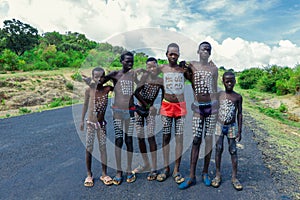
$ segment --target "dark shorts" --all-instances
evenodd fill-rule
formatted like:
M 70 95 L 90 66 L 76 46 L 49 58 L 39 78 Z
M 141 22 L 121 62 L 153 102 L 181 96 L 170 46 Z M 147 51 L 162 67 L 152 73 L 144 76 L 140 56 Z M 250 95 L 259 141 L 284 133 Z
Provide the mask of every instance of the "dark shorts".
M 142 117 L 147 117 L 149 114 L 149 109 L 147 109 L 139 105 L 135 105 L 135 109 L 136 113 Z
M 205 117 L 206 117 L 212 114 L 216 114 L 218 110 L 218 102 L 216 99 L 215 101 L 209 102 L 193 102 L 191 105 L 191 109 L 195 112 Z

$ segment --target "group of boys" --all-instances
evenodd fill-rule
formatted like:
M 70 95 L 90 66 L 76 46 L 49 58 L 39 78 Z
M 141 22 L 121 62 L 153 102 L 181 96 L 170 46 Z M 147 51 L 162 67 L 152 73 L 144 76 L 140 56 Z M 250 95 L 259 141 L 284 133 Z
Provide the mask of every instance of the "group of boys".
M 235 189 L 241 190 L 242 186 L 237 177 L 237 156 L 236 141 L 241 141 L 242 119 L 242 96 L 233 91 L 235 83 L 235 75 L 231 72 L 225 72 L 223 76 L 224 91 L 217 92 L 218 69 L 213 62 L 208 60 L 211 54 L 211 45 L 207 42 L 202 42 L 198 47 L 199 61 L 187 62 L 183 61 L 178 64 L 178 59 L 180 55 L 179 46 L 175 43 L 168 44 L 166 55 L 169 63 L 158 66 L 157 60 L 151 56 L 146 62 L 146 70 L 139 69 L 133 70 L 134 56 L 131 52 L 124 52 L 121 56 L 120 61 L 122 65 L 122 70 L 114 71 L 105 76 L 104 70 L 98 66 L 92 72 L 92 78 L 85 79 L 89 87 L 86 89 L 80 128 L 83 132 L 85 115 L 89 107 L 89 112 L 86 123 L 87 128 L 86 145 L 86 156 L 87 176 L 84 182 L 85 187 L 93 186 L 93 176 L 91 170 L 91 157 L 95 135 L 97 133 L 102 165 L 102 174 L 100 178 L 106 186 L 113 184 L 118 185 L 122 183 L 123 179 L 121 164 L 121 151 L 124 139 L 127 149 L 127 170 L 126 182 L 131 183 L 136 180 L 136 174 L 141 172 L 150 171 L 147 177 L 148 180 L 164 181 L 171 175 L 169 154 L 170 150 L 171 131 L 174 121 L 175 131 L 175 163 L 172 176 L 180 189 L 185 189 L 196 184 L 196 167 L 203 135 L 205 140 L 205 154 L 202 178 L 204 184 L 208 186 L 219 187 L 221 182 L 220 167 L 224 136 L 227 135 L 232 164 L 232 183 Z M 193 113 L 192 123 L 193 127 L 193 139 L 190 162 L 190 175 L 185 179 L 179 171 L 183 149 L 183 137 L 185 118 L 187 112 L 184 94 L 185 80 L 190 80 L 194 95 L 194 101 L 191 106 Z M 114 102 L 112 106 L 113 116 L 113 123 L 115 134 L 115 155 L 117 172 L 113 179 L 107 175 L 106 130 L 106 122 L 104 117 L 108 102 L 108 95 L 110 91 L 114 91 Z M 164 163 L 164 169 L 159 173 L 157 169 L 157 146 L 155 138 L 155 117 L 159 113 L 161 117 L 163 136 L 162 146 Z M 133 137 L 134 125 L 138 138 L 138 144 L 145 164 L 132 170 L 133 146 Z M 211 157 L 214 134 L 216 143 L 216 177 L 211 181 L 208 175 L 208 169 Z M 154 106 L 154 102 L 160 91 L 162 92 L 161 106 L 159 112 Z M 145 138 L 148 140 L 151 154 L 151 165 L 147 154 Z M 108 81 L 112 81 L 113 86 L 103 86 Z M 138 100 L 137 104 L 134 103 L 134 96 Z M 145 124 L 147 128 L 145 137 L 144 128 Z M 162 79 L 157 75 L 163 73 Z M 143 75 L 138 78 L 139 73 Z

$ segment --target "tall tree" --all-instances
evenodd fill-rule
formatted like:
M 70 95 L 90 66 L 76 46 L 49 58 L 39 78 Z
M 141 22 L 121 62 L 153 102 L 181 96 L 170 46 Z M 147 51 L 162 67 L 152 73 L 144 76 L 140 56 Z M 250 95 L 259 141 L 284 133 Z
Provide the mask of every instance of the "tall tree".
M 0 28 L 0 52 L 1 52 L 5 49 L 6 45 L 6 35 L 4 31 Z
M 13 20 L 6 20 L 2 23 L 4 23 L 3 31 L 7 34 L 6 35 L 7 48 L 11 49 L 13 51 L 18 55 L 22 55 L 25 51 L 31 49 L 37 45 L 38 43 L 38 30 L 28 24 L 27 24 L 15 19 L 11 19 Z

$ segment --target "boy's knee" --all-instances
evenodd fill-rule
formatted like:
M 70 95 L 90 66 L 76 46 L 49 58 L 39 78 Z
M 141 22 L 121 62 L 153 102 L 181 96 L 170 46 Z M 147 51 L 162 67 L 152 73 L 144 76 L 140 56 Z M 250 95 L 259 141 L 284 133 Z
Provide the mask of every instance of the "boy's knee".
M 132 137 L 126 137 L 125 140 L 126 145 L 128 153 L 129 152 L 133 152 L 133 146 Z
M 229 153 L 232 155 L 236 155 L 237 153 L 237 149 L 235 143 L 231 143 L 229 146 Z
M 219 144 L 216 144 L 216 153 L 221 154 L 223 153 L 223 145 Z
M 155 138 L 154 136 L 150 136 L 152 137 L 148 137 L 148 142 L 151 144 L 155 144 L 156 143 Z
M 93 151 L 93 145 L 87 145 L 86 148 L 86 150 L 90 153 L 94 152 Z
M 199 137 L 195 136 L 193 140 L 193 145 L 199 146 L 200 144 L 201 146 L 202 139 Z
M 122 148 L 123 144 L 123 138 L 119 137 L 120 138 L 116 138 L 115 141 L 115 145 L 120 148 Z
M 171 138 L 171 134 L 163 134 L 163 140 L 165 143 L 169 143 Z
M 100 152 L 105 152 L 106 150 L 106 144 L 105 143 L 101 143 L 100 145 L 99 143 L 99 148 Z

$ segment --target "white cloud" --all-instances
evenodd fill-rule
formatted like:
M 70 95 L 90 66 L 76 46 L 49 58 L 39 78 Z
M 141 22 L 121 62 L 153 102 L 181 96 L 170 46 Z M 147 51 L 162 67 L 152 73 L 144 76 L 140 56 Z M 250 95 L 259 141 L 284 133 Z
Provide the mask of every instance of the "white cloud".
M 273 6 L 278 0 L 264 2 L 256 0 L 246 1 L 226 0 L 196 2 L 193 0 L 182 1 L 176 0 L 158 1 L 160 0 L 129 0 L 125 1 L 117 0 L 89 0 L 85 1 L 81 0 L 76 1 L 68 0 L 54 0 L 50 1 L 46 0 L 3 0 L 0 5 L 1 14 L 0 20 L 16 18 L 39 29 L 39 33 L 53 31 L 57 31 L 64 33 L 68 31 L 84 33 L 89 38 L 98 41 L 111 41 L 117 45 L 122 45 L 129 49 L 143 49 L 160 57 L 165 59 L 165 50 L 167 45 L 172 42 L 177 42 L 181 48 L 181 59 L 197 60 L 198 56 L 196 52 L 199 43 L 205 40 L 210 42 L 213 47 L 212 58 L 218 66 L 223 66 L 237 70 L 241 70 L 245 68 L 265 66 L 270 64 L 287 65 L 292 67 L 300 61 L 300 48 L 288 40 L 282 40 L 275 47 L 271 47 L 262 42 L 247 41 L 241 37 L 220 39 L 223 33 L 219 28 L 220 19 L 212 16 L 207 16 L 200 12 L 194 12 L 201 5 L 201 9 L 211 13 L 215 12 L 225 19 L 231 15 L 236 18 L 243 16 L 247 16 L 247 13 L 253 13 L 258 10 L 265 10 Z M 249 26 L 250 21 L 255 22 L 262 20 L 258 17 L 239 23 Z M 299 27 L 295 23 L 293 32 L 297 31 Z
M 299 64 L 300 62 L 300 48 L 288 40 L 282 40 L 279 42 L 279 46 L 275 46 L 272 51 L 272 58 L 271 58 L 269 63 L 271 64 L 275 64 L 280 65 L 294 67 L 295 64 Z
M 228 69 L 231 68 L 237 71 L 240 71 L 246 68 L 255 67 L 264 67 L 270 65 L 276 64 L 280 66 L 286 66 L 293 67 L 300 62 L 300 48 L 298 47 L 290 41 L 286 40 L 284 41 L 280 41 L 278 45 L 272 48 L 267 45 L 263 43 L 253 42 L 249 42 L 239 38 L 232 39 L 228 38 L 220 44 L 214 42 L 215 45 L 213 45 L 214 49 L 212 57 L 219 66 L 223 66 Z

